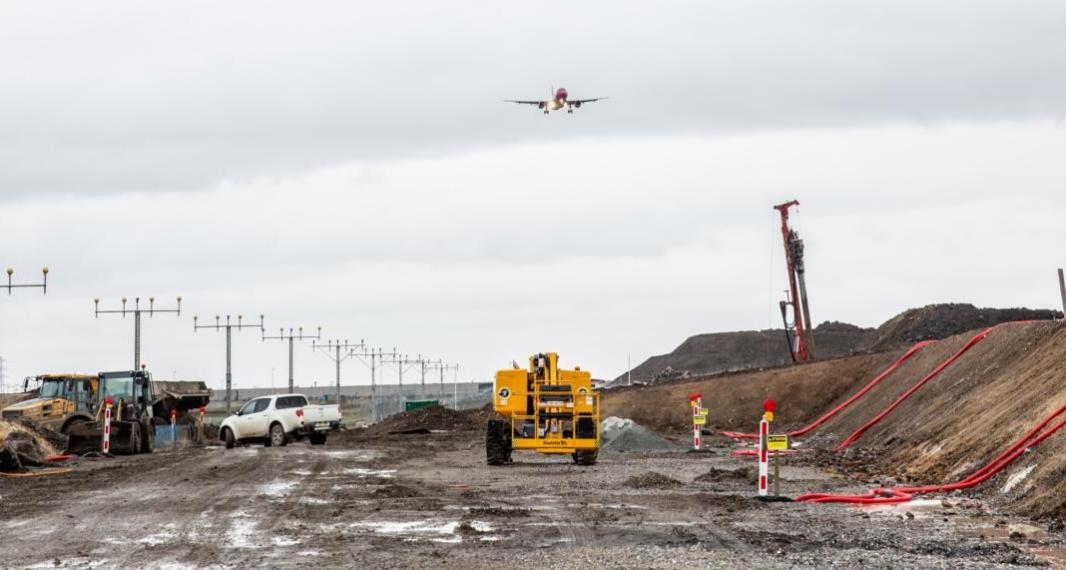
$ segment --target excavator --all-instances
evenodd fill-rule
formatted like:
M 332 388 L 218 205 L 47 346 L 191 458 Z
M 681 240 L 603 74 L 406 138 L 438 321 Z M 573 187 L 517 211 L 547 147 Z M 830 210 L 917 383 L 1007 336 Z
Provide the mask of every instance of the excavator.
M 494 382 L 494 408 L 499 417 L 488 420 L 486 439 L 486 457 L 488 465 L 496 466 L 511 463 L 512 450 L 529 450 L 544 454 L 559 455 L 570 455 L 577 465 L 593 465 L 596 461 L 600 444 L 600 402 L 598 392 L 593 389 L 591 374 L 576 367 L 572 370 L 559 369 L 557 353 L 538 353 L 529 358 L 529 370 L 523 370 L 514 365 L 513 369 L 496 371 Z
M 98 389 L 94 414 L 91 420 L 72 425 L 68 431 L 67 453 L 83 454 L 91 452 L 101 452 L 104 430 L 105 403 L 109 398 L 113 404 L 111 416 L 110 453 L 129 455 L 140 453 L 151 453 L 154 447 L 155 429 L 153 422 L 153 407 L 155 400 L 150 373 L 141 369 L 135 371 L 103 372 L 98 375 Z

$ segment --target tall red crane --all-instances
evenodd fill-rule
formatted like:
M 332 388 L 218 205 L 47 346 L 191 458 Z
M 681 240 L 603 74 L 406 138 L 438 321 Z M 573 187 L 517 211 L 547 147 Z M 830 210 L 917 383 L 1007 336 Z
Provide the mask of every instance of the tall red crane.
M 796 231 L 789 228 L 789 208 L 800 205 L 797 199 L 774 206 L 781 216 L 781 228 L 784 244 L 789 283 L 789 300 L 780 301 L 780 306 L 790 353 L 793 362 L 807 362 L 814 359 L 814 343 L 805 283 L 804 254 L 803 242 Z M 789 309 L 791 305 L 792 321 L 789 321 Z

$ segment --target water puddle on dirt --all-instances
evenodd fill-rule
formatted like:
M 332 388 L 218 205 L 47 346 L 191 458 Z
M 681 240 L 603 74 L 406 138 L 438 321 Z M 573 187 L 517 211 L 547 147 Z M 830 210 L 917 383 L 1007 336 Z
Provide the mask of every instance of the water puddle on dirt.
M 326 451 L 321 453 L 327 457 L 349 459 L 355 461 L 360 461 L 364 462 L 373 460 L 381 456 L 381 452 L 370 450 L 346 450 L 342 451 Z
M 429 519 L 418 521 L 375 521 L 352 523 L 350 527 L 365 529 L 375 534 L 391 536 L 410 541 L 424 540 L 442 543 L 461 543 L 465 534 L 481 540 L 499 538 L 488 534 L 494 530 L 491 524 L 481 521 L 473 521 L 466 523 L 458 521 L 444 521 Z
M 1009 543 L 1034 556 L 1045 561 L 1055 568 L 1066 568 L 1066 546 L 1046 544 L 1049 535 L 1044 529 L 1034 525 L 1024 523 L 1002 524 L 990 526 L 987 519 L 979 519 L 971 517 L 966 517 L 955 521 L 957 527 L 955 532 L 962 536 L 992 542 Z
M 891 504 L 857 505 L 854 508 L 864 511 L 877 514 L 896 517 L 903 516 L 910 518 L 926 518 L 940 514 L 946 508 L 942 499 L 916 499 L 903 503 Z
M 294 481 L 275 481 L 270 483 L 258 486 L 256 490 L 256 495 L 272 497 L 282 497 L 288 495 L 298 483 Z
M 346 475 L 353 475 L 362 478 L 369 477 L 392 478 L 398 470 L 392 469 L 383 469 L 379 470 L 360 468 L 347 468 L 342 471 Z

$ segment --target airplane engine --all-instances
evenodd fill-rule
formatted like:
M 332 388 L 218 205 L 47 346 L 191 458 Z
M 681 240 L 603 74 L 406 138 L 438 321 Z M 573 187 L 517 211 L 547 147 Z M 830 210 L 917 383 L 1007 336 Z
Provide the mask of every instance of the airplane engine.
M 581 107 L 582 103 L 579 101 L 574 103 L 574 107 L 579 108 Z
M 546 105 L 545 102 L 541 102 L 537 104 L 539 109 L 544 109 Z

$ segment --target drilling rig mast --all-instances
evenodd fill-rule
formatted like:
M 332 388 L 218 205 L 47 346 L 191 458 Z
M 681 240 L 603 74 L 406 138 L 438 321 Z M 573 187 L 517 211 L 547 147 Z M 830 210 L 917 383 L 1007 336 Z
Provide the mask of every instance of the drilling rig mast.
M 785 251 L 785 256 L 789 281 L 789 299 L 780 301 L 780 308 L 788 342 L 789 351 L 793 362 L 808 362 L 814 360 L 814 343 L 805 283 L 804 252 L 803 242 L 796 231 L 789 228 L 789 208 L 800 205 L 796 199 L 788 202 L 774 206 L 781 216 L 781 228 Z M 791 305 L 792 321 L 789 321 L 789 309 Z

